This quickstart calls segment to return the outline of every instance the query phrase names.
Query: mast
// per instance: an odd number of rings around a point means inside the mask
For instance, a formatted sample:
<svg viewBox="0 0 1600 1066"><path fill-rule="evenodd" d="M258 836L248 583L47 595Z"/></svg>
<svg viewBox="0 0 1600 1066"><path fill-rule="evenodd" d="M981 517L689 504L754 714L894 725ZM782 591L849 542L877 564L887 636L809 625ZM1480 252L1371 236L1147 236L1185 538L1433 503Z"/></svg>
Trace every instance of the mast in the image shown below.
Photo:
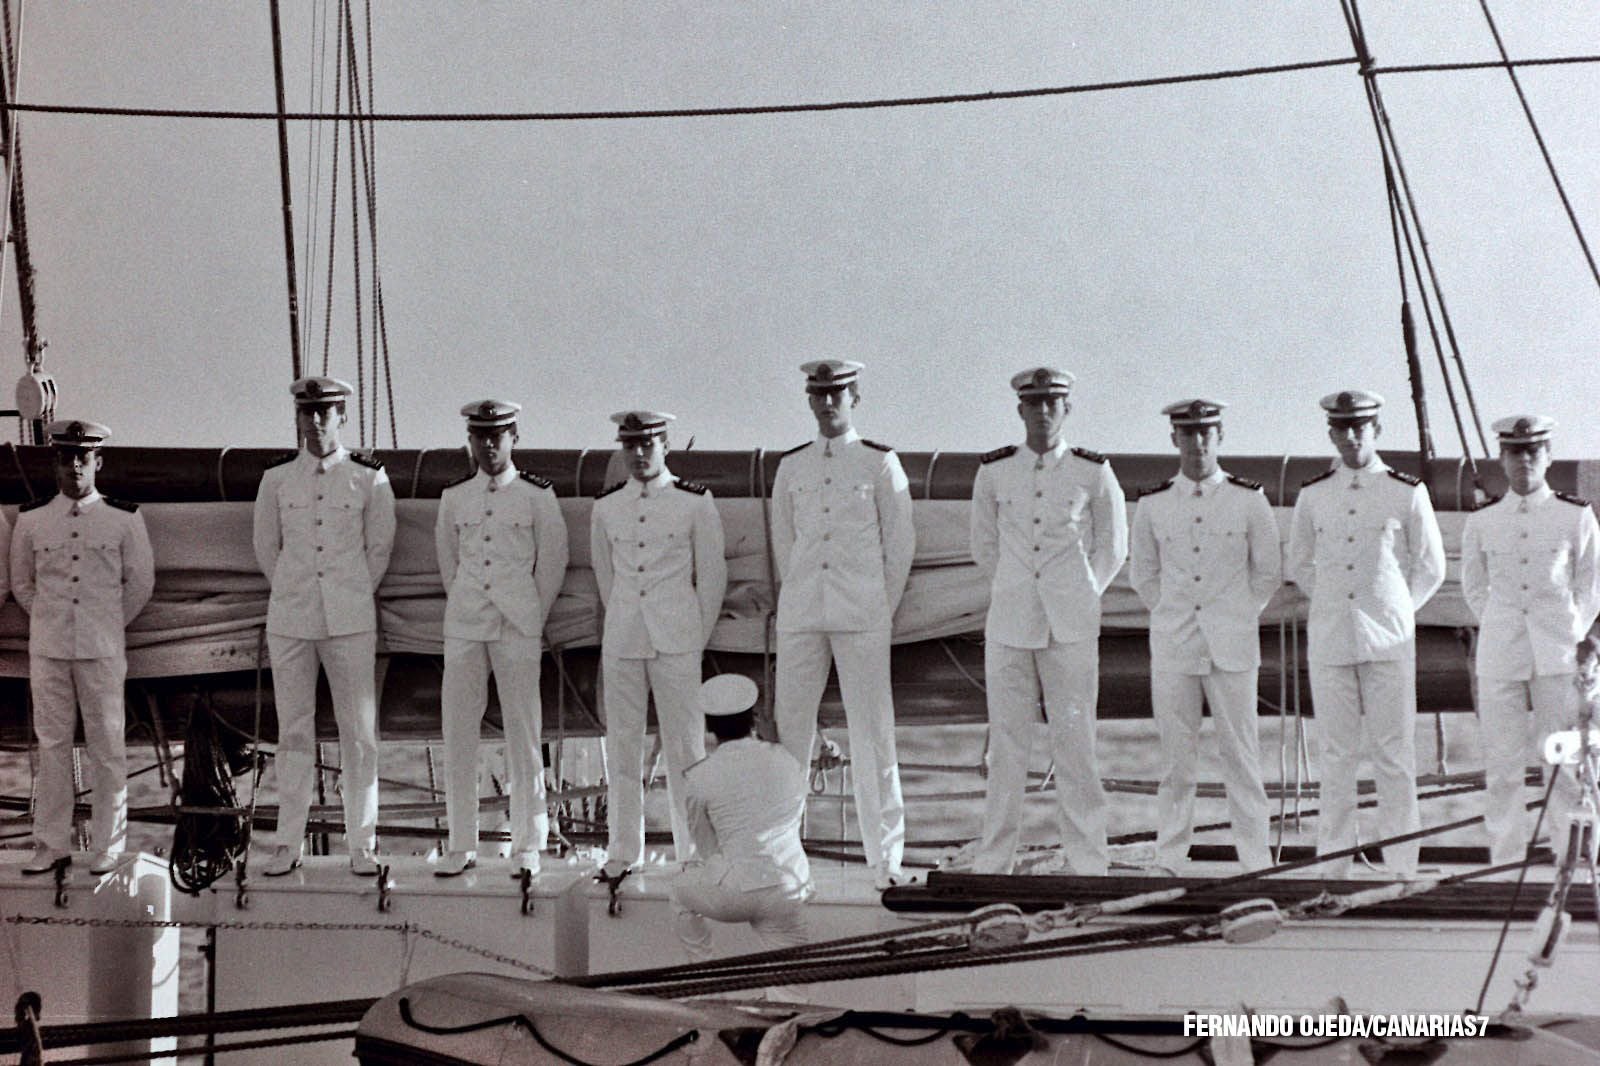
<svg viewBox="0 0 1600 1066"><path fill-rule="evenodd" d="M16 389L17 408L4 413L17 417L28 426L28 436L34 444L44 443L44 426L54 413L57 395L55 381L43 371L42 352L46 345L39 332L35 296L35 274L28 240L21 152L17 119L7 107L0 106L0 140L5 145L7 228L0 232L0 291L4 291L3 245L8 243L13 247L16 266L20 319L23 330L27 368ZM12 40L9 3L4 7L5 70L0 79L0 105L10 104L20 72L21 7L16 42Z"/></svg>
<svg viewBox="0 0 1600 1066"><path fill-rule="evenodd" d="M279 0L269 0L273 51L282 209L291 347L292 373L295 380L303 375L301 357L292 206L286 119L285 114L285 95Z"/></svg>

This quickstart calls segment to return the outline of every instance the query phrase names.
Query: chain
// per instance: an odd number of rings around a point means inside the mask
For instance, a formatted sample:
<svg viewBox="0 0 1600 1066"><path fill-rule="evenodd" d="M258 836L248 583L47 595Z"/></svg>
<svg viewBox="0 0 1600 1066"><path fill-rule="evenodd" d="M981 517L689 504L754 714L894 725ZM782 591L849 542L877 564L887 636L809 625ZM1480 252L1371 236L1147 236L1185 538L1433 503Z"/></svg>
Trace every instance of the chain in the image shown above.
<svg viewBox="0 0 1600 1066"><path fill-rule="evenodd" d="M546 978L556 977L553 972L516 958L486 949L459 939L434 932L415 923L348 922L342 923L256 921L225 921L198 923L175 920L90 918L81 917L63 918L49 916L7 915L3 922L14 925L45 925L100 928L196 928L244 931L394 932L407 934Z"/></svg>

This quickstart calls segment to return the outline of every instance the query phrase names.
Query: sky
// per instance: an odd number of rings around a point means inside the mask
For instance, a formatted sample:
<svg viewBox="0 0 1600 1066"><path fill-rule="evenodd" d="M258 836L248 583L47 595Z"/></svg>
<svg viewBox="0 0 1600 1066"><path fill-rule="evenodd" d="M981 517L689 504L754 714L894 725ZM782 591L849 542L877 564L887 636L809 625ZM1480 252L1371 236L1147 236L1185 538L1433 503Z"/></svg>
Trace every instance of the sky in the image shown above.
<svg viewBox="0 0 1600 1066"><path fill-rule="evenodd" d="M1225 448L1238 454L1327 453L1317 397L1350 387L1388 396L1385 444L1416 447L1399 321L1400 296L1376 137L1354 66L1199 84L960 105L805 114L601 122L381 125L376 132L379 250L400 447L448 447L464 440L458 406L489 395L524 403L523 447L607 447L612 410L641 406L675 412L677 445L786 448L813 434L797 364L825 356L865 362L858 427L903 450L985 450L1020 438L1008 376L1042 362L1077 374L1070 442L1112 453L1170 450L1162 405L1197 395L1230 403ZM1353 49L1335 0L987 5L832 2L741 3L373 5L372 100L380 112L558 111L786 103L1021 89L1348 57ZM110 423L121 445L278 446L292 443L290 347L275 123L25 114L22 121L29 233L47 361L67 414ZM1600 457L1594 385L1600 297L1504 71L1386 74L1380 83L1483 418L1533 411L1558 419L1557 456ZM271 110L273 75L268 4L26 4L17 99L32 103ZM327 328L332 374L356 380L347 187L338 206L332 325L324 314L333 125L290 123L292 196L308 364L319 371ZM1581 223L1600 246L1600 64L1524 68L1519 75ZM1397 0L1362 11L1381 65L1494 60L1494 45L1477 0ZM1555 1L1491 7L1513 58L1600 53L1600 5ZM288 109L332 110L331 80L315 93L326 5L283 2ZM1462 453L1424 325L1425 378L1439 453ZM8 261L0 330L21 363L14 271ZM347 436L390 447L353 417Z"/></svg>

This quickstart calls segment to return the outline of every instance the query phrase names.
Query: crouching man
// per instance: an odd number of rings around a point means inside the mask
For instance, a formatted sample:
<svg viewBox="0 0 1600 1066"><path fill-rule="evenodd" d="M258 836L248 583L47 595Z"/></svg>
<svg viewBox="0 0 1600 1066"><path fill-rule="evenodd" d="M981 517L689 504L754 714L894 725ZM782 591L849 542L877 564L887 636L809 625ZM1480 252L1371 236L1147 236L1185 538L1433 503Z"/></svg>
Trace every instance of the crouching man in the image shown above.
<svg viewBox="0 0 1600 1066"><path fill-rule="evenodd" d="M713 753L684 771L685 795L690 829L702 864L688 868L673 884L674 927L693 962L713 957L712 932L707 920L749 923L768 951L806 943L805 902L813 892L810 869L799 835L807 785L803 768L785 748L753 736L753 708L759 692L753 681L741 675L720 675L705 682L700 689L700 706L718 743Z"/></svg>

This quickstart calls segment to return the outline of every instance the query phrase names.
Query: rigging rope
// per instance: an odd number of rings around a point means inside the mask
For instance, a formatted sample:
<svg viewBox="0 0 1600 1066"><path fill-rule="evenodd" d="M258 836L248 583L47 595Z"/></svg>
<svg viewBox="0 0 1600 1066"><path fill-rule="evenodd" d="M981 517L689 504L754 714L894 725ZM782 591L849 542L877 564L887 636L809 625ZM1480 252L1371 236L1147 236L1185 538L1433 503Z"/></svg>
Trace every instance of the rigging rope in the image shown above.
<svg viewBox="0 0 1600 1066"><path fill-rule="evenodd" d="M696 118L826 112L979 103L1157 87L1287 73L1357 64L1355 56L1176 75L1027 89L807 103L594 111L464 112L371 113L360 117L367 122L441 122L450 123L573 121ZM13 103L6 105L10 110L50 114L228 120L355 121L351 114L314 112L278 112Z"/></svg>
<svg viewBox="0 0 1600 1066"><path fill-rule="evenodd" d="M1596 284L1600 287L1600 272L1552 158L1504 45L1488 4L1488 0L1479 0L1479 4L1515 92L1568 218Z"/></svg>
<svg viewBox="0 0 1600 1066"><path fill-rule="evenodd" d="M262 764L240 745L226 746L217 729L214 715L209 708L198 708L191 714L185 739L184 762L177 815L174 827L169 875L173 885L180 891L194 896L228 874L247 853L251 837L252 821L248 810L240 811L233 777L254 765L259 776ZM195 809L224 808L216 812Z"/></svg>

